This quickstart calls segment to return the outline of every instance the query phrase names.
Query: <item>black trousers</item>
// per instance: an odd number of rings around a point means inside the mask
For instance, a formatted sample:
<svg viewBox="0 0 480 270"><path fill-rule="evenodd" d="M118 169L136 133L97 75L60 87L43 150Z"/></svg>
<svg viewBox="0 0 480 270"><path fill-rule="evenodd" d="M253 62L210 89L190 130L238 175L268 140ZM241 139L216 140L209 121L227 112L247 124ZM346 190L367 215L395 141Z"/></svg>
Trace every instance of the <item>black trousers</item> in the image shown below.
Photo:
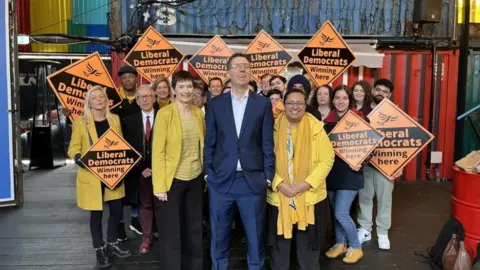
<svg viewBox="0 0 480 270"><path fill-rule="evenodd" d="M108 201L107 203L109 207L109 213L107 233L107 242L112 243L117 241L117 231L122 215L123 210L122 199L118 199L116 200ZM90 220L90 229L94 248L98 248L104 246L102 223L103 211L91 211Z"/></svg>
<svg viewBox="0 0 480 270"><path fill-rule="evenodd" d="M297 228L293 228L293 235L292 239L286 239L282 236L277 236L274 246L270 247L271 265L271 270L289 270L291 265L291 254L291 249L294 243L296 246L296 256L301 270L320 270L320 250L314 250L308 247L309 233L306 231L297 230Z"/></svg>
<svg viewBox="0 0 480 270"><path fill-rule="evenodd" d="M168 201L161 201L155 198L156 216L159 235L160 259L160 269L169 270L203 270L203 229L202 225L203 209L203 179L201 175L191 181L185 181L174 179L169 192L167 192Z"/></svg>

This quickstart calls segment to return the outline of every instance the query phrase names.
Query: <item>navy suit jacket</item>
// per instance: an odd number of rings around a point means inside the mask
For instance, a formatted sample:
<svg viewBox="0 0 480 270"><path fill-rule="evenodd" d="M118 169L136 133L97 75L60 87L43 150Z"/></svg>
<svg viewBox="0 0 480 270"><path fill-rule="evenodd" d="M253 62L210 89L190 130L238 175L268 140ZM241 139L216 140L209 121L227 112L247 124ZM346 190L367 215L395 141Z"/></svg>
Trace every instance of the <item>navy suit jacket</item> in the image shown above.
<svg viewBox="0 0 480 270"><path fill-rule="evenodd" d="M248 184L252 192L256 194L263 192L268 187L267 179L273 181L275 160L273 134L273 126L274 122L271 103L268 99L250 91L239 136L237 135L232 105L232 97L230 92L211 100L206 115L206 133L204 151L204 168L209 187L221 193L229 193L236 176L237 162L239 160Z"/></svg>

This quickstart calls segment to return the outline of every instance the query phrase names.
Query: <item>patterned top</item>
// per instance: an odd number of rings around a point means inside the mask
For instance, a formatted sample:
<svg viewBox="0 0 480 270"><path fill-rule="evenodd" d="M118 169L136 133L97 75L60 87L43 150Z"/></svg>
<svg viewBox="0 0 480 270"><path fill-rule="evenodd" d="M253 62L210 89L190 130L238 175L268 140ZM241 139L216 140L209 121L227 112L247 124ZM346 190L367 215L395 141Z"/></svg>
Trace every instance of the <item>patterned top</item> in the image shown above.
<svg viewBox="0 0 480 270"><path fill-rule="evenodd" d="M200 137L199 137L195 119L193 118L187 119L181 119L182 137L181 154L180 159L174 178L180 180L187 181L192 180L199 176L202 172L202 167L200 155L202 154L200 148Z"/></svg>

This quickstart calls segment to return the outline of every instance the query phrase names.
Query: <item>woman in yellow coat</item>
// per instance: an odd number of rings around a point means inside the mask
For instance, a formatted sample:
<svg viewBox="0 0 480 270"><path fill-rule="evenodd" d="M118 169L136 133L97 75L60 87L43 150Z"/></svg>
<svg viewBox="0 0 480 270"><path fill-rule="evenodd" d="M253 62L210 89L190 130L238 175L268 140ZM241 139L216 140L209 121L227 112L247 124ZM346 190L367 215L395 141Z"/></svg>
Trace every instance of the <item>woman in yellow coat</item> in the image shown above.
<svg viewBox="0 0 480 270"><path fill-rule="evenodd" d="M320 269L319 263L321 248L325 241L326 233L325 218L329 214L326 205L327 192L325 180L334 163L334 152L330 141L323 127L323 123L306 112L305 92L294 88L285 95L285 111L276 120L274 130L276 165L276 173L267 195L269 232L269 244L271 255L271 265L273 270L290 270L290 252L292 243L295 238L297 257L302 270Z"/></svg>
<svg viewBox="0 0 480 270"><path fill-rule="evenodd" d="M160 236L160 265L159 269L172 270L203 270L202 230L203 204L203 152L205 129L204 116L202 111L191 104L193 93L193 79L187 71L179 71L173 76L172 83L176 96L176 101L158 111L154 124L152 152L153 191L156 198L155 205L157 225Z"/></svg>
<svg viewBox="0 0 480 270"><path fill-rule="evenodd" d="M73 159L78 166L76 183L77 199L77 205L82 209L90 211L90 228L93 244L96 251L97 261L98 268L105 268L111 265L109 255L113 255L119 258L126 258L132 255L130 251L120 248L117 241L117 229L121 220L122 204L121 200L125 195L123 181L112 190L106 187L98 178L85 168L84 164L80 161L80 157L84 155L95 141L105 133L109 128L121 135L121 128L120 121L118 116L110 113L108 105L108 99L106 94L101 86L94 86L87 93L85 98L84 115L78 118L73 122L72 135L68 151L69 157ZM102 224L103 206L104 202L108 202L110 215L108 220L107 243L106 247L103 239L102 228Z"/></svg>

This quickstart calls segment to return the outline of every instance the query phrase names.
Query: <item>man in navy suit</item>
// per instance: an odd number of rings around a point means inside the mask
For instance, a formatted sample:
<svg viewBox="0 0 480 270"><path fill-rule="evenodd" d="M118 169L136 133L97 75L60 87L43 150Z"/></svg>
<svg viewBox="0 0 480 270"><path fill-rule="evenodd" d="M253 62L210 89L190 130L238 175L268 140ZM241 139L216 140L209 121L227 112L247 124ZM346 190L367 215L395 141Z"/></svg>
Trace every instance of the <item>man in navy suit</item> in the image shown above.
<svg viewBox="0 0 480 270"><path fill-rule="evenodd" d="M211 240L211 248L212 270L227 270L228 266L231 229L235 203L238 207L247 238L247 258L249 270L263 270L265 258L265 231L266 191L274 176L274 167L275 161L273 135L273 116L271 103L268 99L250 91L248 85L251 79L249 59L242 54L234 54L229 59L227 63L228 74L232 84L231 91L211 100L206 115L206 132L204 152L204 168L208 185L210 210L210 218L212 235Z"/></svg>

